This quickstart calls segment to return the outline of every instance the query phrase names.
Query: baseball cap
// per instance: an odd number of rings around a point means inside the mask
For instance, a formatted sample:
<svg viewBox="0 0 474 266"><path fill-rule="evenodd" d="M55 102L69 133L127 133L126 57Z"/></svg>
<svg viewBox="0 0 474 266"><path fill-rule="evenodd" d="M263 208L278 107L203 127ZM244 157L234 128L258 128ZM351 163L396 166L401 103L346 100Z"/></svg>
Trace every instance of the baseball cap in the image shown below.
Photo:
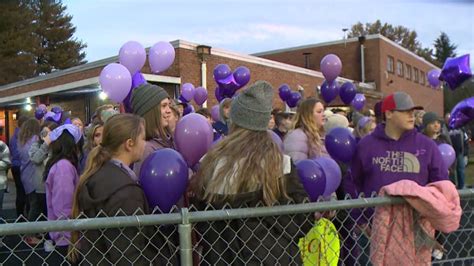
<svg viewBox="0 0 474 266"><path fill-rule="evenodd" d="M381 110L383 114L387 111L406 111L418 109L419 110L423 109L423 107L421 106L415 106L412 99L407 93L403 92L396 92L394 93L389 95L383 100Z"/></svg>

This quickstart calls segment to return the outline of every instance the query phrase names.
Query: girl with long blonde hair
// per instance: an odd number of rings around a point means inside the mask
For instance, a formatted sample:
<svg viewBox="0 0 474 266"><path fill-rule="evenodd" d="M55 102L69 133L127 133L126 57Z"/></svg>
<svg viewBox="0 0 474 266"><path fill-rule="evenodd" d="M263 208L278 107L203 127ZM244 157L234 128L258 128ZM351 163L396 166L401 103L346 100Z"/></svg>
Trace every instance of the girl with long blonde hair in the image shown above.
<svg viewBox="0 0 474 266"><path fill-rule="evenodd" d="M301 102L296 112L294 130L288 133L284 140L284 148L285 154L289 155L295 162L305 159L323 156L329 156L324 145L324 106L321 101L314 98L310 98Z"/></svg>
<svg viewBox="0 0 474 266"><path fill-rule="evenodd" d="M191 180L191 188L198 206L209 204L218 209L227 206L235 208L258 206L262 204L269 206L303 201L306 194L295 172L289 156L283 155L267 130L272 108L273 89L267 82L259 81L243 91L232 101L230 113L231 124L230 134L206 154L195 177ZM221 231L227 226L225 222L214 222L210 224L202 224L197 227L205 241L201 241L204 250L211 250L207 243L212 243L213 252L204 254L204 260L211 265L220 264L249 264L255 263L262 264L280 264L287 265L299 259L297 243L297 233L288 236L284 231L291 227L287 222L276 223L273 218L269 217L263 222L250 219L246 220L235 220L226 234L214 234ZM240 248L251 249L250 243L262 243L269 248L264 251L258 250L245 254L239 251ZM305 217L296 215L293 220L295 226L305 226ZM252 228L253 233L249 235L244 233L239 228L248 227ZM271 234L273 243L268 243L264 238ZM238 242L235 246L228 243Z"/></svg>

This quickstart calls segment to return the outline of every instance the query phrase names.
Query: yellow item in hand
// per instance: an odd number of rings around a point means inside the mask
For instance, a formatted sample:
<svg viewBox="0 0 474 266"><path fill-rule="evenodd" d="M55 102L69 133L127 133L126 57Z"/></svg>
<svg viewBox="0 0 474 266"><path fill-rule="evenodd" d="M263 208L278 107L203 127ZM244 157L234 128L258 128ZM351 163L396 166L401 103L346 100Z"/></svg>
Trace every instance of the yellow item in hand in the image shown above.
<svg viewBox="0 0 474 266"><path fill-rule="evenodd" d="M302 259L304 266L337 266L340 252L340 241L337 230L332 222L325 218L320 218L317 222L315 226L309 231L305 237L299 239L298 245L300 250Z"/></svg>

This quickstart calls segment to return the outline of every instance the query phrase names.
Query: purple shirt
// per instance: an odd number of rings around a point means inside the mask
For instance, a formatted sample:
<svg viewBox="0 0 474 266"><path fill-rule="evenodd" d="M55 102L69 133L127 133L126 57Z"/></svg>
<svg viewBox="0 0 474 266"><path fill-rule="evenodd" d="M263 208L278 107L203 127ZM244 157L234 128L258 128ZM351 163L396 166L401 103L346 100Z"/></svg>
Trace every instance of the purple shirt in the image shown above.
<svg viewBox="0 0 474 266"><path fill-rule="evenodd" d="M48 220L59 220L71 218L74 193L79 180L79 177L76 169L72 163L65 159L62 159L53 165L50 170L47 179L45 183L46 189L47 210ZM70 232L49 232L51 239L55 241L56 245L61 246L65 246L69 245L70 237Z"/></svg>
<svg viewBox="0 0 474 266"><path fill-rule="evenodd" d="M448 179L448 168L445 166L437 145L432 140L420 133L415 129L406 132L401 136L399 140L394 140L388 137L385 133L385 125L379 124L373 133L360 140L357 146L357 150L351 168L354 190L348 191L354 197L354 193L359 193L364 192L365 195L370 195L374 192L378 193L382 187L404 179L413 181L422 186L432 182Z"/></svg>
<svg viewBox="0 0 474 266"><path fill-rule="evenodd" d="M110 162L122 169L130 176L130 178L136 182L138 182L139 181L137 176L133 170L128 166L121 161L117 159L111 159Z"/></svg>

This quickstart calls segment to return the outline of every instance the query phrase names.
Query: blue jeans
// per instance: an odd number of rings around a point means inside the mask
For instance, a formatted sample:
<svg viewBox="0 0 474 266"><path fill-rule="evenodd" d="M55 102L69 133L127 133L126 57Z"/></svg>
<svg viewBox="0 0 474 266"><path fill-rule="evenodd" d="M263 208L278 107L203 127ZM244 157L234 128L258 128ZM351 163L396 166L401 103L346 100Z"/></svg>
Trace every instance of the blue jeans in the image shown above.
<svg viewBox="0 0 474 266"><path fill-rule="evenodd" d="M465 172L464 174L465 169L464 158L463 154L458 154L456 160L456 168L457 184L457 188L460 189L464 188Z"/></svg>

